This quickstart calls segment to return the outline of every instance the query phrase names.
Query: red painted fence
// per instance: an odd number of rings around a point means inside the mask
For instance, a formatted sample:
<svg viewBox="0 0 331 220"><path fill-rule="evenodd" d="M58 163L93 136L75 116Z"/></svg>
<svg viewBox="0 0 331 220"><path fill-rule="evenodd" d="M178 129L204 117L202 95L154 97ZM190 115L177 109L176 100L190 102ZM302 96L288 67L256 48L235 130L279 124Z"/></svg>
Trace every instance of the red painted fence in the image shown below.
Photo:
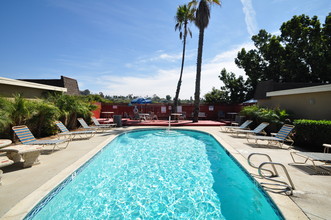
<svg viewBox="0 0 331 220"><path fill-rule="evenodd" d="M106 112L113 112L112 115L121 115L123 118L126 115L133 117L134 113L133 112L134 106L138 107L140 113L146 113L153 112L157 115L159 119L168 119L168 118L172 111L172 104L140 104L136 105L120 104L96 103L94 103L98 105L98 109L93 112L94 116L98 118L106 118L110 116L109 113L103 113ZM200 106L200 112L206 116L199 119L214 120L218 120L222 118L230 118L234 116L226 113L234 112L239 113L243 107L241 105L235 104L236 105L218 104L213 105L211 104L204 104ZM186 119L192 119L192 113L194 108L193 104L186 104L181 106L182 112L186 114Z"/></svg>

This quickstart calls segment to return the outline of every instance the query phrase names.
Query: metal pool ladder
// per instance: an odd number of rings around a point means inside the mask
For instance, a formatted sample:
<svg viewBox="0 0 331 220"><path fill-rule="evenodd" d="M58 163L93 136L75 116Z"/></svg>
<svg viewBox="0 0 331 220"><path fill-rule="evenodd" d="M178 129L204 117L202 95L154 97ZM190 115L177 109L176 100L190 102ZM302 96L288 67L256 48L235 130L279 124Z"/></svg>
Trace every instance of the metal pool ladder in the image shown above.
<svg viewBox="0 0 331 220"><path fill-rule="evenodd" d="M273 162L269 155L262 153L251 153L248 157L248 162L251 167L259 169L258 170L259 176L270 181L274 182L276 183L267 183L261 182L261 185L267 190L272 191L270 192L280 193L284 192L287 195L293 195L293 190L295 190L295 188L290 176L286 168L283 164L279 163ZM263 162L258 166L254 165L251 161L252 156L255 156L253 155L260 156L265 156L268 160L267 162ZM277 166L282 168L284 172L286 175L288 182L286 182L274 179L271 177L280 177L276 168ZM272 170L265 168L263 168L267 165L271 165L272 169ZM267 172L269 175L264 174Z"/></svg>

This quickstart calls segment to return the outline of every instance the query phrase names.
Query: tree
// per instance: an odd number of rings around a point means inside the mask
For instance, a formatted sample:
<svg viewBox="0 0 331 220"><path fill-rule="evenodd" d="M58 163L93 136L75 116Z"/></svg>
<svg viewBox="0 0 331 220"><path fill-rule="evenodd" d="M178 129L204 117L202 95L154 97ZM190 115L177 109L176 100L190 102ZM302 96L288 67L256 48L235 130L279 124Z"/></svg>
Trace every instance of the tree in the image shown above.
<svg viewBox="0 0 331 220"><path fill-rule="evenodd" d="M76 126L78 116L79 117L83 117L90 120L91 112L91 110L95 110L96 106L88 102L84 101L84 98L77 96L68 95L64 94L60 94L58 95L53 95L48 97L47 100L48 101L54 104L59 109L60 109L61 120L68 128L69 129L75 128Z"/></svg>
<svg viewBox="0 0 331 220"><path fill-rule="evenodd" d="M246 88L246 84L242 76L240 76L236 78L235 74L231 72L228 73L224 68L220 73L219 78L222 82L223 80L224 86L221 87L221 90L227 95L226 100L230 103L241 103L246 100L246 96L247 92Z"/></svg>
<svg viewBox="0 0 331 220"><path fill-rule="evenodd" d="M171 96L170 95L166 95L166 99L168 103L169 102L171 101Z"/></svg>
<svg viewBox="0 0 331 220"><path fill-rule="evenodd" d="M0 98L0 132L6 131L5 130L12 122L12 120L10 116L11 104L12 104L8 99L1 97Z"/></svg>
<svg viewBox="0 0 331 220"><path fill-rule="evenodd" d="M180 34L179 35L181 40L183 40L183 44L182 59L180 75L177 85L176 93L175 95L174 102L174 106L173 111L177 112L178 101L182 79L185 58L186 42L188 32L191 37L192 37L192 33L190 29L188 27L189 22L193 21L194 19L194 15L195 9L193 9L188 5L182 5L178 6L177 11L175 18L177 23L175 26L175 30L178 30Z"/></svg>
<svg viewBox="0 0 331 220"><path fill-rule="evenodd" d="M228 101L228 94L224 91L222 91L213 87L211 92L204 94L205 102L209 104L227 103Z"/></svg>
<svg viewBox="0 0 331 220"><path fill-rule="evenodd" d="M82 91L80 91L81 96L82 95L90 95L91 94L90 90L86 89Z"/></svg>
<svg viewBox="0 0 331 220"><path fill-rule="evenodd" d="M29 124L29 128L31 131L35 131L34 133L36 137L48 136L49 135L56 133L57 129L57 126L53 123L59 118L61 113L60 109L53 104L44 100L41 100L33 102L33 108L35 112L34 113L32 117L28 120L27 124Z"/></svg>
<svg viewBox="0 0 331 220"><path fill-rule="evenodd" d="M252 96L258 82L268 80L272 80L276 82L304 82L327 83L331 81L331 64L330 66L331 55L330 51L331 45L331 12L326 18L325 23L322 28L317 16L311 18L305 15L295 16L290 20L282 24L280 28L281 33L280 36L271 35L264 30L260 30L258 34L253 36L252 39L257 49L246 51L244 48L239 52L235 61L238 67L244 69L248 78L247 82L251 86L252 90L248 91L248 96Z"/></svg>
<svg viewBox="0 0 331 220"><path fill-rule="evenodd" d="M203 50L204 32L206 27L208 26L210 17L210 5L213 3L220 5L220 1L218 0L200 0L199 3L195 0L194 0L189 3L189 5L198 5L197 9L196 10L195 21L195 25L198 27L199 31L198 53L197 58L197 66L196 79L195 86L194 101L193 122L198 122L198 117L200 101L200 86L201 76L202 54Z"/></svg>

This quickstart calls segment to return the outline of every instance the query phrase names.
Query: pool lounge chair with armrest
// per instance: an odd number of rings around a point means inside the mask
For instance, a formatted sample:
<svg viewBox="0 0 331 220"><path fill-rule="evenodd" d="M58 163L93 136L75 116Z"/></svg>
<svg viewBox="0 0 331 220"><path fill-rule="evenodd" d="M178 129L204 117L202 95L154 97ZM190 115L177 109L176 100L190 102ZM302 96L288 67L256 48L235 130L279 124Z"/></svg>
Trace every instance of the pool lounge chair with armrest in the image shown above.
<svg viewBox="0 0 331 220"><path fill-rule="evenodd" d="M24 145L15 145L3 148L0 149L0 153L5 152L7 157L11 160L16 163L21 161L23 158L23 168L30 167L35 164L39 164L39 162L38 158L41 152L44 148L42 146L38 145L26 145L22 144Z"/></svg>
<svg viewBox="0 0 331 220"><path fill-rule="evenodd" d="M55 123L61 131L62 132L57 134L66 137L67 137L71 140L72 140L77 136L79 136L79 138L86 139L88 139L94 136L96 132L95 130L73 131L69 131L64 124L60 121L55 121Z"/></svg>
<svg viewBox="0 0 331 220"><path fill-rule="evenodd" d="M94 117L91 117L92 120L95 125L95 126L99 127L108 128L116 127L117 124L115 123L99 124L101 123Z"/></svg>
<svg viewBox="0 0 331 220"><path fill-rule="evenodd" d="M52 153L54 151L55 147L57 147L60 149L62 149L58 147L59 144L66 144L66 146L62 148L64 149L68 147L69 141L68 139L57 140L51 139L53 140L37 140L33 135L27 126L23 125L19 125L21 126L16 126L12 127L12 128L22 144L33 145L40 145L44 146L49 145L53 145Z"/></svg>
<svg viewBox="0 0 331 220"><path fill-rule="evenodd" d="M226 131L231 131L236 129L240 129L249 130L248 126L254 121L250 120L246 120L244 123L239 126L221 126L221 129L224 129Z"/></svg>
<svg viewBox="0 0 331 220"><path fill-rule="evenodd" d="M263 130L270 124L266 122L263 122L253 130L249 130L239 129L233 130L234 133L238 135L237 136L240 134L246 134L246 136L250 135L254 135L261 134L266 135L266 132Z"/></svg>
<svg viewBox="0 0 331 220"><path fill-rule="evenodd" d="M83 118L79 118L77 119L81 125L83 129L90 130L94 130L98 132L98 131L103 132L108 128L96 126L89 126L85 121Z"/></svg>
<svg viewBox="0 0 331 220"><path fill-rule="evenodd" d="M289 141L293 143L289 137L289 136L294 128L294 126L292 125L284 124L278 132L273 137L269 136L249 136L248 135L247 140L249 143L249 139L254 139L256 144L258 140L263 140L268 141L268 145L270 145L273 143L278 144L280 148L285 143L283 142Z"/></svg>

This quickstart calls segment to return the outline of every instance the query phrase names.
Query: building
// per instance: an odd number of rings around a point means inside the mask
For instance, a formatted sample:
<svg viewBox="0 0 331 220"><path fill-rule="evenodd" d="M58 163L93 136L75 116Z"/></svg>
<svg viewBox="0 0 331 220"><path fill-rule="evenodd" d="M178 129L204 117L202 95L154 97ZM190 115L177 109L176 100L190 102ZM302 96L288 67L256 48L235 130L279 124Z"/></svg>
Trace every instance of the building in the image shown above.
<svg viewBox="0 0 331 220"><path fill-rule="evenodd" d="M23 97L31 99L44 97L43 96L44 94L48 92L58 92L63 93L67 92L67 88L42 84L31 82L0 77L0 96L5 97L13 97L13 95L18 93L23 95Z"/></svg>
<svg viewBox="0 0 331 220"><path fill-rule="evenodd" d="M19 80L30 82L41 84L43 84L53 86L66 88L67 90L65 93L69 95L80 95L80 93L78 85L77 80L67 77L63 76L62 75L60 79L21 79Z"/></svg>
<svg viewBox="0 0 331 220"><path fill-rule="evenodd" d="M325 120L331 120L331 84L318 85L314 84L293 83L270 83L269 81L263 82L261 86L256 89L255 97L258 101L258 104L263 107L272 108L278 107L294 114L294 117L300 119ZM275 85L272 87L267 87L268 84ZM281 85L279 84L283 84L283 88ZM288 89L281 89L286 88Z"/></svg>

